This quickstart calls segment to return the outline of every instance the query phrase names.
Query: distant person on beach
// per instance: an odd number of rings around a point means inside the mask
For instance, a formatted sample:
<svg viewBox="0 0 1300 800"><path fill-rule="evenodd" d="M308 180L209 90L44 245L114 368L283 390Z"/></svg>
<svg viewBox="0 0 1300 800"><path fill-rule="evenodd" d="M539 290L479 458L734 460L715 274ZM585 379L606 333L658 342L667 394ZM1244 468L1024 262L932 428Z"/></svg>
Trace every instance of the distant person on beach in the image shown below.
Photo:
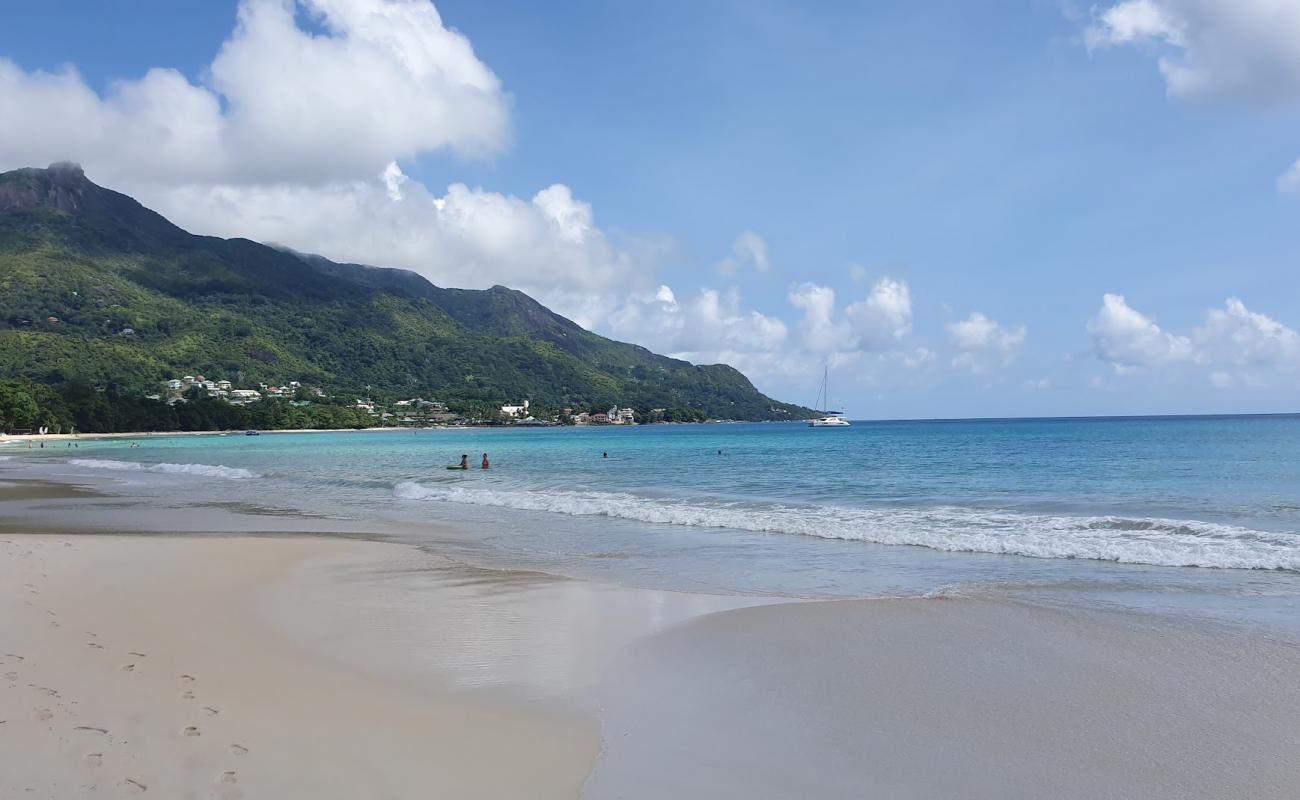
<svg viewBox="0 0 1300 800"><path fill-rule="evenodd" d="M459 462L458 468L464 470L468 470L468 454L462 454L460 464Z"/></svg>
<svg viewBox="0 0 1300 800"><path fill-rule="evenodd" d="M481 465L481 468L485 470L490 468L489 458L487 453L483 453Z"/></svg>

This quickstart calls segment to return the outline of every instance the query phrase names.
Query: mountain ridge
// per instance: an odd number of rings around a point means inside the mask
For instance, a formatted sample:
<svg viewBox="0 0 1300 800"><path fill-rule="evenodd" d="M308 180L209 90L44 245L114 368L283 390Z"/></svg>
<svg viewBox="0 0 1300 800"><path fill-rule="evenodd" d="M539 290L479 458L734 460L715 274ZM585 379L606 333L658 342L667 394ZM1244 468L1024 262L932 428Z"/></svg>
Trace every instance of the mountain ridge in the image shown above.
<svg viewBox="0 0 1300 800"><path fill-rule="evenodd" d="M190 234L128 196L92 183L75 164L0 172L0 376L46 383L111 384L142 392L174 374L199 370L249 382L312 381L342 392L369 386L382 393L434 395L457 401L486 403L526 397L547 405L693 408L714 417L741 419L798 419L809 410L765 397L740 372L727 365L695 365L600 336L555 313L522 292L502 286L473 290L438 287L412 271L345 263L238 238L226 239Z"/></svg>

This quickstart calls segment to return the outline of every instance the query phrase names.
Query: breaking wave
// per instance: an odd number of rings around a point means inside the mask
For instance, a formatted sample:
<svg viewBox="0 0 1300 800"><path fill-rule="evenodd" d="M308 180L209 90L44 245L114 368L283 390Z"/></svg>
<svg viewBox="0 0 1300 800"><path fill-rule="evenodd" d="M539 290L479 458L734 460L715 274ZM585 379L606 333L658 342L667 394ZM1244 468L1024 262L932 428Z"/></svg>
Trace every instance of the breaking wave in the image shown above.
<svg viewBox="0 0 1300 800"><path fill-rule="evenodd" d="M218 465L163 463L150 464L103 459L71 459L67 462L71 465L86 468L123 471L194 475L206 477L240 480L258 478L258 474L246 469Z"/></svg>
<svg viewBox="0 0 1300 800"><path fill-rule="evenodd" d="M601 516L651 523L802 535L894 545L913 545L943 551L1017 555L1038 558L1085 559L1147 565L1300 571L1300 535L1196 521L1108 516L1070 516L1018 513L955 507L916 509L878 509L649 498L621 492L471 489L453 485L430 485L407 481L394 486L394 496L406 500L431 500L585 516Z"/></svg>

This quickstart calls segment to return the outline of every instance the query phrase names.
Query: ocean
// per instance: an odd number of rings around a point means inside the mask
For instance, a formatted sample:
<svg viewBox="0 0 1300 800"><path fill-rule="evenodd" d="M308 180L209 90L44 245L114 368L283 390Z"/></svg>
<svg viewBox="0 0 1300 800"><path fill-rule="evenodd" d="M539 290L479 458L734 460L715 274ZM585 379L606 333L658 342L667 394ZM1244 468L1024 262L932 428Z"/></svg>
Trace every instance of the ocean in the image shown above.
<svg viewBox="0 0 1300 800"><path fill-rule="evenodd" d="M1300 416L1201 417L857 422L850 428L814 429L794 424L726 424L624 427L470 429L207 437L150 436L132 440L81 441L75 450L53 442L42 450L7 448L4 466L46 476L107 483L111 491L162 497L192 515L213 504L235 504L264 513L307 513L381 525L388 535L477 563L512 566L662 589L816 598L986 592L1032 595L1035 600L1127 606L1300 628ZM470 471L447 471L463 454L469 455ZM477 466L485 451L493 464L487 472Z"/></svg>

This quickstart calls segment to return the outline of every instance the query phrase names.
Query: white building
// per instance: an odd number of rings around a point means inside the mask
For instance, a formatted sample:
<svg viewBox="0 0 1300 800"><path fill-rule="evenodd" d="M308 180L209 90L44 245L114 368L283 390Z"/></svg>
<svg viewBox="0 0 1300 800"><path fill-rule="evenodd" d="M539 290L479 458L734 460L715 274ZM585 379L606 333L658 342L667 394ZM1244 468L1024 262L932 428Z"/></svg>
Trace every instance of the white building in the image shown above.
<svg viewBox="0 0 1300 800"><path fill-rule="evenodd" d="M261 395L258 391L242 389L237 389L230 392L230 398L232 402L240 403L255 402L261 400Z"/></svg>
<svg viewBox="0 0 1300 800"><path fill-rule="evenodd" d="M172 379L167 382L167 386L168 390L175 391L179 391L182 387L182 381L178 379Z"/></svg>
<svg viewBox="0 0 1300 800"><path fill-rule="evenodd" d="M522 417L527 416L530 401L525 399L521 405L505 405L501 406L501 414L512 417Z"/></svg>
<svg viewBox="0 0 1300 800"><path fill-rule="evenodd" d="M635 414L632 408L621 408L613 407L607 411L608 420L610 424L635 424Z"/></svg>

